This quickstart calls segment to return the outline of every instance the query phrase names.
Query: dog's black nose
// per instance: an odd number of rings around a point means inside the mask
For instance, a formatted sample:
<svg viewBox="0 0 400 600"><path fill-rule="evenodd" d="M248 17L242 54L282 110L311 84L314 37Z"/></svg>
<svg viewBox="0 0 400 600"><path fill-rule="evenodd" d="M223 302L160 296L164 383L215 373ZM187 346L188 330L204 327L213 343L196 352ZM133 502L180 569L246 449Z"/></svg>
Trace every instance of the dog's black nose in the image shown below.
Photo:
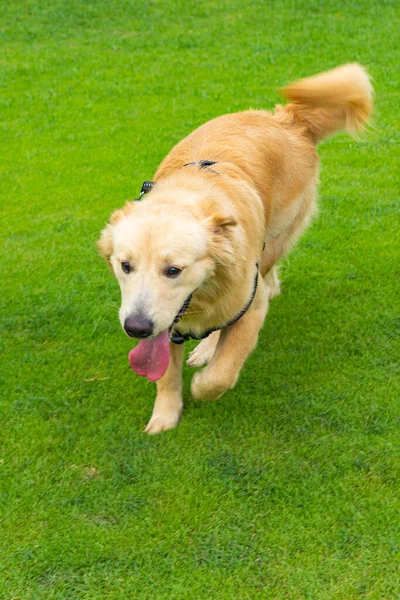
<svg viewBox="0 0 400 600"><path fill-rule="evenodd" d="M153 322L149 319L142 317L128 316L125 320L124 324L124 328L127 334L131 337L144 339L152 335L154 327Z"/></svg>

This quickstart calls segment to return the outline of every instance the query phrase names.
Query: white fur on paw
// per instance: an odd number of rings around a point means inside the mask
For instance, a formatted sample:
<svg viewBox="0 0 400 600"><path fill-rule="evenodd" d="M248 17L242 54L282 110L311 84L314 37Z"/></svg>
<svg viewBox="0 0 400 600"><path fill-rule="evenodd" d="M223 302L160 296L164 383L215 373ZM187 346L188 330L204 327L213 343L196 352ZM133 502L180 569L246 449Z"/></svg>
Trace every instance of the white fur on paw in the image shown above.
<svg viewBox="0 0 400 600"><path fill-rule="evenodd" d="M180 416L180 412L172 412L164 414L153 415L146 427L144 431L151 435L155 434L174 428L178 424Z"/></svg>
<svg viewBox="0 0 400 600"><path fill-rule="evenodd" d="M279 295L280 295L281 291L280 284L278 281L278 284L272 287L269 287L269 299L271 300L275 297Z"/></svg>
<svg viewBox="0 0 400 600"><path fill-rule="evenodd" d="M273 267L264 279L267 290L269 300L271 300L276 296L280 295L281 291L280 282L278 277L277 268Z"/></svg>
<svg viewBox="0 0 400 600"><path fill-rule="evenodd" d="M207 338L206 338L199 343L194 350L190 352L187 363L190 367L200 367L205 365L209 363L215 351L216 345L218 341L219 336L219 332L214 332Z"/></svg>
<svg viewBox="0 0 400 600"><path fill-rule="evenodd" d="M231 386L229 382L220 381L216 381L209 377L208 366L206 369L196 373L192 379L191 388L192 396L198 400L205 400L210 401L219 399L229 388L234 386L234 382Z"/></svg>

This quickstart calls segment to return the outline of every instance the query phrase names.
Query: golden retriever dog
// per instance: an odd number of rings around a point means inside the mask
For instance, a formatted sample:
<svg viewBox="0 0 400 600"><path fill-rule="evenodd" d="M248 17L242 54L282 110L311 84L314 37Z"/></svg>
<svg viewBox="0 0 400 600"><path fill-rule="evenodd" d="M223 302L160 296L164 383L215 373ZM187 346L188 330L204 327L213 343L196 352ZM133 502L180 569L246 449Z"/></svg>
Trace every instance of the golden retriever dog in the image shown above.
<svg viewBox="0 0 400 600"><path fill-rule="evenodd" d="M318 170L317 144L326 137L345 128L351 135L362 129L372 112L372 88L365 70L357 64L347 64L325 73L301 80L283 88L282 93L291 103L276 107L273 113L262 110L252 110L218 117L201 126L175 146L158 167L153 182L145 182L140 201L128 201L123 208L113 213L99 240L99 252L109 261L121 289L122 301L119 316L122 327L129 336L141 340L129 355L130 365L137 374L157 382L157 394L152 416L146 428L147 433L153 434L176 427L183 407L181 373L184 354L184 340L192 338L201 340L188 359L190 367L204 367L192 378L191 391L196 399L215 400L235 385L244 362L255 346L268 309L268 303L280 290L276 264L291 248L309 223L316 209Z"/></svg>

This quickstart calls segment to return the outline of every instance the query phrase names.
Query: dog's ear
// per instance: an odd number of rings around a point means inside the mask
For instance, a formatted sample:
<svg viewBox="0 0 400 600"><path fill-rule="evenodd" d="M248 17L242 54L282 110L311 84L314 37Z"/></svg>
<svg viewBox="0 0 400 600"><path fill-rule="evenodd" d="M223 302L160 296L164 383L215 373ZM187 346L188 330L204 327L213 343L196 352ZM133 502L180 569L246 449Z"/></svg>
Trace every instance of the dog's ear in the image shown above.
<svg viewBox="0 0 400 600"><path fill-rule="evenodd" d="M221 212L221 206L214 199L208 198L204 198L201 203L201 209L206 221L206 224L209 231L215 235L219 236L228 234L233 226L234 228L238 223L235 217L228 213Z"/></svg>
<svg viewBox="0 0 400 600"><path fill-rule="evenodd" d="M104 257L108 262L110 258L113 251L112 227L109 223L102 231L99 239L97 244L100 255Z"/></svg>
<svg viewBox="0 0 400 600"><path fill-rule="evenodd" d="M209 249L213 257L220 263L230 263L235 261L235 255L233 247L231 233L238 224L237 220L232 216L216 212L209 217L208 216L207 224L210 232L209 241Z"/></svg>
<svg viewBox="0 0 400 600"><path fill-rule="evenodd" d="M110 224L113 225L117 224L121 219L127 216L132 213L135 207L135 203L131 201L127 201L123 207L113 212L110 217Z"/></svg>
<svg viewBox="0 0 400 600"><path fill-rule="evenodd" d="M230 215L226 215L219 213L212 215L209 219L209 226L213 233L219 235L223 235L230 231L230 228L235 227L238 223L234 217Z"/></svg>
<svg viewBox="0 0 400 600"><path fill-rule="evenodd" d="M111 214L109 223L103 230L97 244L99 252L103 257L109 260L113 250L112 228L116 224L124 217L130 214L134 207L133 202L128 201L123 208L117 210Z"/></svg>

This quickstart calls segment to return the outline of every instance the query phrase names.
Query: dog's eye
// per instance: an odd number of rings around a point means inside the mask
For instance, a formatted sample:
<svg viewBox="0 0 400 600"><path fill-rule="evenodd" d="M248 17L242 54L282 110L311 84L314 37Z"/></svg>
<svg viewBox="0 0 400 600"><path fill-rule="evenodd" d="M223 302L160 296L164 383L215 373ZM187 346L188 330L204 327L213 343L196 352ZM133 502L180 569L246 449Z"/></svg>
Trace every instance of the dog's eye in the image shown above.
<svg viewBox="0 0 400 600"><path fill-rule="evenodd" d="M176 277L180 274L182 270L176 267L169 267L166 272L166 276L170 278L174 278Z"/></svg>
<svg viewBox="0 0 400 600"><path fill-rule="evenodd" d="M131 267L129 263L130 262L124 261L122 262L121 263L121 267L123 272L127 274L129 274L131 271Z"/></svg>

